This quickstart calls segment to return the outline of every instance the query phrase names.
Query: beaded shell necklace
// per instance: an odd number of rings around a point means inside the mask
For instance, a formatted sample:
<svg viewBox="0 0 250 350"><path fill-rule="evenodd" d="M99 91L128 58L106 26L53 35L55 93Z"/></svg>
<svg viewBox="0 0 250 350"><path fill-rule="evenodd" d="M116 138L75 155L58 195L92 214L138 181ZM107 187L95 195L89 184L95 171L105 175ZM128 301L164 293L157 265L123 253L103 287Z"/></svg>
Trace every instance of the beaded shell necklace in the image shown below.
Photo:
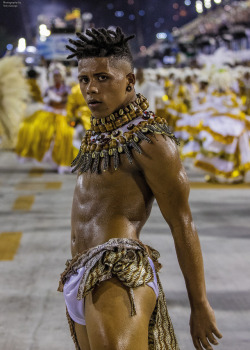
<svg viewBox="0 0 250 350"><path fill-rule="evenodd" d="M113 157L113 166L116 171L120 163L120 154L124 153L131 164L133 161L132 150L142 153L139 143L144 140L151 144L152 140L146 134L159 134L166 135L172 139L179 145L178 141L174 135L169 129L165 119L158 117L152 112L146 110L149 106L147 99L142 94L137 94L134 102L107 117L99 119L91 116L91 129L87 131L81 143L81 147L77 156L74 160L71 165L73 167L72 172L79 170L80 173L86 172L90 169L92 173L97 173L108 170L110 163L110 158Z"/></svg>

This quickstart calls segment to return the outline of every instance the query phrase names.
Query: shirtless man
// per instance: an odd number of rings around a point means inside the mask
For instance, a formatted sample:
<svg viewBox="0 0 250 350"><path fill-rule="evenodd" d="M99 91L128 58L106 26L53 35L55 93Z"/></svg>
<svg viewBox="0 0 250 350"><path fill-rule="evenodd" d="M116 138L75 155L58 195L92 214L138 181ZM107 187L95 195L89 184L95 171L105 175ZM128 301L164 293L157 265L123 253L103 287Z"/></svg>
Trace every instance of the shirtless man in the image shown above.
<svg viewBox="0 0 250 350"><path fill-rule="evenodd" d="M76 349L85 350L100 350L105 349L134 350L157 349L175 350L179 349L163 300L164 296L157 275L159 268L156 251L143 245L139 240L140 231L148 218L155 198L172 233L180 266L184 276L191 307L190 328L195 349L211 350L218 342L215 337L221 338L212 309L206 295L202 255L198 236L192 218L188 202L189 184L185 171L180 160L175 137L168 129L164 120L147 111L148 104L143 96L134 94L135 79L131 54L127 42L131 37L125 38L119 27L115 32L103 29L92 29L83 34L77 33L79 40L70 42L77 48L68 47L73 53L69 58L76 56L78 60L79 78L81 91L92 113L91 128L83 140L79 155L73 163L74 170L79 170L73 199L71 244L73 257L61 277L59 290L63 291L67 308L67 315ZM164 321L161 325L159 319Z"/></svg>

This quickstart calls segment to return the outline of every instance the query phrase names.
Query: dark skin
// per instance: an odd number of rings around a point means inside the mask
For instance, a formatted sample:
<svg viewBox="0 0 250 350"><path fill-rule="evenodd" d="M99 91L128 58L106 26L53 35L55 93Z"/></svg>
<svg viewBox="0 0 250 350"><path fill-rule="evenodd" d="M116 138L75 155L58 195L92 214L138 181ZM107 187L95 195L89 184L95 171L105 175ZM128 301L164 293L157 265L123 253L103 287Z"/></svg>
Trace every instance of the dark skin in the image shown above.
<svg viewBox="0 0 250 350"><path fill-rule="evenodd" d="M191 308L190 326L191 334L195 348L200 350L204 349L212 350L211 344L218 344L215 337L222 338L217 328L214 313L207 299L205 285L202 255L198 236L193 221L188 201L189 191L189 183L176 146L171 139L156 134L156 138L151 137L152 145L141 141L142 155L134 154L134 163L130 165L125 155L121 154L121 165L117 171L112 170L99 174L85 173L78 175L73 201L72 214L72 255L105 242L111 238L120 237L139 239L141 230L148 218L155 198L165 219L171 230L174 239L178 260L185 279ZM85 299L85 308L86 326L76 324L77 337L82 350L120 349L133 350L145 350L148 346L148 324L156 301L156 297L152 289L146 286L135 289L135 301L138 308L136 316L131 317L129 313L130 307L127 291L116 278L100 283ZM88 104L95 118L105 117L135 99L134 89L127 91L127 85L134 86L135 78L129 63L124 60L119 60L112 58L88 58L79 60L79 79L81 91L86 101L100 101L101 103Z"/></svg>

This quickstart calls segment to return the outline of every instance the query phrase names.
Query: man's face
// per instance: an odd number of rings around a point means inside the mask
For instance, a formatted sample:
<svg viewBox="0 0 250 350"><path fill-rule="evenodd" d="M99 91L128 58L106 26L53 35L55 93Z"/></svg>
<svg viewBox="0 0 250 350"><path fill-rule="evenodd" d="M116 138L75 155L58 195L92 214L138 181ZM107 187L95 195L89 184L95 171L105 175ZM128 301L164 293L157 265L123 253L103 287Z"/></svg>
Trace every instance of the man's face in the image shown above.
<svg viewBox="0 0 250 350"><path fill-rule="evenodd" d="M129 103L134 94L133 89L130 93L126 89L129 84L132 88L134 84L134 75L131 71L130 64L124 60L118 60L111 57L95 57L93 58L86 58L79 60L78 68L79 76L78 74L81 92L91 111L93 116L99 118L104 117L109 115L118 109Z"/></svg>
<svg viewBox="0 0 250 350"><path fill-rule="evenodd" d="M208 87L208 83L205 81L201 81L200 84L200 89L203 90L207 88Z"/></svg>
<svg viewBox="0 0 250 350"><path fill-rule="evenodd" d="M62 83L62 77L60 73L55 73L53 76L55 85L58 85Z"/></svg>
<svg viewBox="0 0 250 350"><path fill-rule="evenodd" d="M250 73L248 72L247 71L244 75L244 77L246 80L250 80Z"/></svg>

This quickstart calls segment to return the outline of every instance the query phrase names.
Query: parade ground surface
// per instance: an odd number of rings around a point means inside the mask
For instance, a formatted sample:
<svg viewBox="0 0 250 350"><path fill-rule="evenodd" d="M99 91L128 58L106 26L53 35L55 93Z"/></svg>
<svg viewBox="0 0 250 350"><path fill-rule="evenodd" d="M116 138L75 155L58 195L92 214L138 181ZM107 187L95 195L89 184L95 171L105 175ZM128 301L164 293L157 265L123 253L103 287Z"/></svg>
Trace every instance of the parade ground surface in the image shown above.
<svg viewBox="0 0 250 350"><path fill-rule="evenodd" d="M70 219L72 199L76 176L71 174L59 175L48 167L42 167L33 163L18 164L15 155L9 152L0 152L0 188L1 192L0 213L0 274L1 278L0 291L0 350L73 350L74 346L71 340L65 315L65 308L62 293L57 292L59 276L63 270L66 259L70 258ZM215 311L219 328L223 335L220 345L214 348L220 350L250 350L250 280L249 276L250 256L250 180L248 175L247 184L229 185L206 184L203 180L203 174L188 164L187 170L191 184L190 203L195 223L200 237L204 258L208 298ZM194 350L189 333L189 320L190 310L184 282L177 260L173 240L169 229L155 202L150 219L143 229L141 237L142 241L160 250L163 268L160 274L167 300L170 313L180 345L181 350Z"/></svg>

